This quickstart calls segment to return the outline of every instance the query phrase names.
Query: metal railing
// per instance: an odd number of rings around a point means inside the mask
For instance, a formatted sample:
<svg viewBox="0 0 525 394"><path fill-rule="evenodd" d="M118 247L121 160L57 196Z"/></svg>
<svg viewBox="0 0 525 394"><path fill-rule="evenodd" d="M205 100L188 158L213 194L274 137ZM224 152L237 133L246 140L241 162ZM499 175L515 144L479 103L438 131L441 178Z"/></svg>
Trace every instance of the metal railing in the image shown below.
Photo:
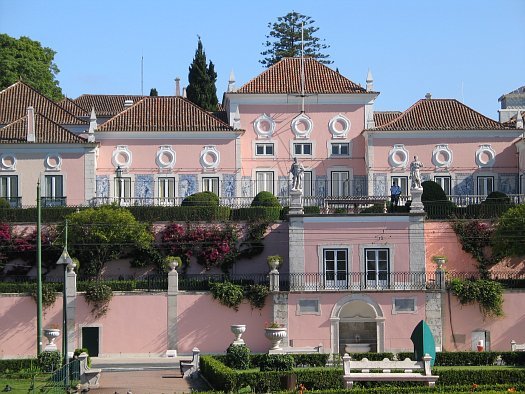
<svg viewBox="0 0 525 394"><path fill-rule="evenodd" d="M41 197L40 202L41 200L42 207L59 207L66 206L67 204L67 197L63 196L59 197Z"/></svg>
<svg viewBox="0 0 525 394"><path fill-rule="evenodd" d="M209 291L211 283L223 282L228 281L236 284L243 285L259 284L266 285L269 283L268 273L255 273L253 274L232 274L228 275L222 274L185 274L179 276L179 290L192 291Z"/></svg>

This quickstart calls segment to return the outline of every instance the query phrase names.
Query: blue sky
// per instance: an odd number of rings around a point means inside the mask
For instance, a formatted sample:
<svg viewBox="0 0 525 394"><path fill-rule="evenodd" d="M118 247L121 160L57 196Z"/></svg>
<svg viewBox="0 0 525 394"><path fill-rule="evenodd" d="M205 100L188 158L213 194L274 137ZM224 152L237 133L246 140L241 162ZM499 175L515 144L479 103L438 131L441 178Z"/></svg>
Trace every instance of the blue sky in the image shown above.
<svg viewBox="0 0 525 394"><path fill-rule="evenodd" d="M208 60L212 60L218 74L217 88L219 99L226 88L230 70L234 71L238 87L264 71L259 61L269 23L293 10L312 17L319 28L317 35L331 46L326 51L334 62L331 66L353 81L365 85L367 70L371 68L375 82L375 90L382 92L376 102L376 110L404 110L430 91L435 98L456 98L483 114L496 119L500 96L525 84L525 28L525 0L447 0L431 1L353 0L295 1L273 0L256 1L246 0L199 1L113 0L0 0L0 32L16 37L27 36L57 51L55 61L61 71L57 77L66 96L74 98L84 93L97 94L141 94L141 57L144 56L144 94L154 86L162 96L174 94L174 77L180 76L184 87L187 83L188 68L194 56L198 34L202 39Z"/></svg>

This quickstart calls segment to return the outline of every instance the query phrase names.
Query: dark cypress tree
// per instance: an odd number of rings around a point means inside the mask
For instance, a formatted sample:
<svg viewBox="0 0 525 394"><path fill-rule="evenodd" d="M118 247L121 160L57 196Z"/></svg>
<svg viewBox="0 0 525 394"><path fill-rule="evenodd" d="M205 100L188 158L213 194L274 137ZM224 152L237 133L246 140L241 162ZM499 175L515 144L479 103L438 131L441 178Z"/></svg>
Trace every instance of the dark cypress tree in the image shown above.
<svg viewBox="0 0 525 394"><path fill-rule="evenodd" d="M217 110L218 102L215 83L217 78L213 63L210 61L208 67L206 57L200 37L199 37L197 49L192 63L189 68L188 86L186 92L188 99L197 105L209 111L213 111Z"/></svg>
<svg viewBox="0 0 525 394"><path fill-rule="evenodd" d="M314 26L315 22L312 18L293 11L282 17L278 17L276 22L267 24L271 31L266 37L267 41L263 44L266 49L260 54L265 57L260 61L264 66L269 67L276 63L284 57L297 57L301 56L301 42L302 38L301 27L303 24L304 38L304 55L307 57L312 57L325 64L330 64L333 62L328 59L329 55L321 53L321 51L330 47L324 41L314 35L320 29Z"/></svg>
<svg viewBox="0 0 525 394"><path fill-rule="evenodd" d="M153 96L158 96L158 92L156 88L151 88L150 90L150 94L148 95Z"/></svg>

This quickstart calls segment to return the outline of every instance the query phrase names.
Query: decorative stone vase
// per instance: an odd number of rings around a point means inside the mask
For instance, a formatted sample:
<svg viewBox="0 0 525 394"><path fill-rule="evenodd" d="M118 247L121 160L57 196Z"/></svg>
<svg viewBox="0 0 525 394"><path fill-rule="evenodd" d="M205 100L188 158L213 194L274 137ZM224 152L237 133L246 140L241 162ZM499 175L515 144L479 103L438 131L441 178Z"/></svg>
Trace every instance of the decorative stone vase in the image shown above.
<svg viewBox="0 0 525 394"><path fill-rule="evenodd" d="M246 325L242 324L238 324L236 325L232 325L230 326L231 332L235 335L235 339L233 343L233 345L241 345L245 343L243 339L241 338L242 334L246 331Z"/></svg>
<svg viewBox="0 0 525 394"><path fill-rule="evenodd" d="M56 338L60 335L60 329L54 328L47 328L43 330L44 337L45 335L46 339L47 337L48 343L45 347L44 351L57 351L57 347L55 343Z"/></svg>
<svg viewBox="0 0 525 394"><path fill-rule="evenodd" d="M281 258L278 256L268 256L267 261L268 264L271 270L274 271L278 269L280 265L281 261Z"/></svg>
<svg viewBox="0 0 525 394"><path fill-rule="evenodd" d="M446 263L446 258L443 256L435 256L433 259L437 266L438 271L439 270L442 270L443 265Z"/></svg>
<svg viewBox="0 0 525 394"><path fill-rule="evenodd" d="M280 327L278 328L265 328L265 335L267 339L271 342L271 346L270 350L283 350L280 346L281 342L287 335L287 331L285 327Z"/></svg>

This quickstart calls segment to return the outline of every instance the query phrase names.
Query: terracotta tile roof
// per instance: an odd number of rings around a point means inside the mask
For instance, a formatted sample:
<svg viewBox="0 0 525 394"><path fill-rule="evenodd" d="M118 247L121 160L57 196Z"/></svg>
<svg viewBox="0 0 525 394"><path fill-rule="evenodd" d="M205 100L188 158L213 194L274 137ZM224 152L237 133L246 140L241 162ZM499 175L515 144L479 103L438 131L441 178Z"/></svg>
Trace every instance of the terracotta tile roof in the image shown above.
<svg viewBox="0 0 525 394"><path fill-rule="evenodd" d="M233 129L227 124L191 102L179 96L160 96L158 97L145 97L134 105L109 120L98 128L96 132L113 131L149 131L153 132L160 131L166 132L173 131L233 131Z"/></svg>
<svg viewBox="0 0 525 394"><path fill-rule="evenodd" d="M42 144L84 144L89 142L87 140L71 132L55 122L43 115L36 113L35 116L35 142L27 142L27 115L11 123L0 129L0 143L29 143L33 144L37 143Z"/></svg>
<svg viewBox="0 0 525 394"><path fill-rule="evenodd" d="M402 112L400 111L378 111L374 112L374 118L375 126L378 127L383 125L393 120L402 114Z"/></svg>
<svg viewBox="0 0 525 394"><path fill-rule="evenodd" d="M298 94L302 91L301 86L301 58L284 58L250 81L233 93L266 94ZM367 93L366 90L325 65L312 58L304 58L305 80L305 94L336 94Z"/></svg>
<svg viewBox="0 0 525 394"><path fill-rule="evenodd" d="M57 103L60 106L69 112L77 117L89 117L91 112L86 110L79 106L72 100L71 99L67 97Z"/></svg>
<svg viewBox="0 0 525 394"><path fill-rule="evenodd" d="M7 125L25 116L27 112L27 108L31 106L39 113L44 115L52 121L62 125L87 125L85 121L79 119L59 105L38 92L23 82L19 81L0 92L0 125Z"/></svg>
<svg viewBox="0 0 525 394"><path fill-rule="evenodd" d="M421 99L404 112L399 116L385 124L370 130L385 131L454 130L504 130L509 129L500 123L483 115L454 99Z"/></svg>
<svg viewBox="0 0 525 394"><path fill-rule="evenodd" d="M90 114L93 107L97 116L112 117L123 111L125 109L124 105L125 101L130 100L135 103L141 100L145 96L135 95L95 95L83 94L72 101Z"/></svg>

